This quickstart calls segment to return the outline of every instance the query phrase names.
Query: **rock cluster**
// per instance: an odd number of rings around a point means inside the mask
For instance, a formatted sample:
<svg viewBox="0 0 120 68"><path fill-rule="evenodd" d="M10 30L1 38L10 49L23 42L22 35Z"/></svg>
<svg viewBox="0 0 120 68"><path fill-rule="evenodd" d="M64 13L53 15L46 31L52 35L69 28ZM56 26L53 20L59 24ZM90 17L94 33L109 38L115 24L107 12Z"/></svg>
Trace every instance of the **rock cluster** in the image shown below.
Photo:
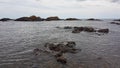
<svg viewBox="0 0 120 68"><path fill-rule="evenodd" d="M37 55L37 52L42 51L43 52L47 51L52 54L55 58L57 62L59 62L63 64L66 64L67 63L67 59L64 55L64 54L69 53L73 53L74 54L78 52L78 51L82 51L79 49L77 49L75 48L76 44L74 41L67 41L63 42L59 42L51 43L47 43L43 46L47 49L44 51L43 51L37 48L35 49L34 50L35 55Z"/></svg>
<svg viewBox="0 0 120 68"><path fill-rule="evenodd" d="M43 19L39 17L32 15L34 16L26 17L22 17L15 20L16 21L42 21Z"/></svg>
<svg viewBox="0 0 120 68"><path fill-rule="evenodd" d="M58 53L54 55L58 63L59 62L63 64L66 64L67 62L67 58L65 58L63 54L68 53L77 53L79 49L77 49L75 48L76 44L74 41L69 41L65 42L53 43L47 43L46 42L45 47L51 51L56 52Z"/></svg>

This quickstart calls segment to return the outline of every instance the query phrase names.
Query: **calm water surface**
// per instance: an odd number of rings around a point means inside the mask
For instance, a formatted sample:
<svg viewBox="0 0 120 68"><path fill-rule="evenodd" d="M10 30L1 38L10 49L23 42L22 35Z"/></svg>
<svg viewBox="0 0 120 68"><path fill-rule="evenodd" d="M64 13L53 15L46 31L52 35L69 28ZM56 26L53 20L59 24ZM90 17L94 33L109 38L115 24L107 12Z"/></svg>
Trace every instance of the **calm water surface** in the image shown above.
<svg viewBox="0 0 120 68"><path fill-rule="evenodd" d="M110 24L109 21L56 21L30 22L21 22L10 21L6 22L0 22L0 68L120 68L120 25ZM77 45L77 49L78 48L82 49L82 51L76 54L68 54L64 55L68 58L68 62L67 65L63 65L55 61L54 57L50 56L52 55L42 53L38 56L34 56L33 53L33 49L38 48L44 49L43 48L44 44L47 42L60 42L63 41L75 41ZM100 36L95 33L91 33L83 32L76 34L71 33L71 30L67 30L55 28L59 26L59 27L70 26L91 26L95 28L109 28L110 30L111 31L107 34L104 34Z"/></svg>

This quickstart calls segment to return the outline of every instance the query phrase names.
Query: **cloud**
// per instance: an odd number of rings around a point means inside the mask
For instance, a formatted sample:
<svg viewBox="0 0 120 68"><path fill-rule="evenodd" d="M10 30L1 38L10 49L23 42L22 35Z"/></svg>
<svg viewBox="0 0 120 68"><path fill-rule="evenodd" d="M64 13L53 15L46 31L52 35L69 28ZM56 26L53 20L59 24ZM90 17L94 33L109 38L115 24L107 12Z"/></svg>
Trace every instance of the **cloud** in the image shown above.
<svg viewBox="0 0 120 68"><path fill-rule="evenodd" d="M0 0L0 12L1 10L0 15L2 17L12 17L14 18L22 16L37 15L43 17L51 16L54 15L59 16L64 18L65 17L77 17L81 18L88 17L100 17L98 18L107 17L120 17L120 4L118 4L119 0L23 0L25 1L19 0Z"/></svg>

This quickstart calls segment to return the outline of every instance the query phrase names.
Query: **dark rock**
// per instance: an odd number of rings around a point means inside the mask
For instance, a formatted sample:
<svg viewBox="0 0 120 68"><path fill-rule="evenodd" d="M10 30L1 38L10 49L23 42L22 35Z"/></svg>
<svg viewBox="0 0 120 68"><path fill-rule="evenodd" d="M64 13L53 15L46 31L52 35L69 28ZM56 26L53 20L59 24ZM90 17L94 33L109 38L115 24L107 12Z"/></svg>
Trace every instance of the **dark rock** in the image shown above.
<svg viewBox="0 0 120 68"><path fill-rule="evenodd" d="M0 20L1 21L8 21L13 19L7 18L3 18L1 19Z"/></svg>
<svg viewBox="0 0 120 68"><path fill-rule="evenodd" d="M91 19L86 19L89 21L103 21L99 19L89 18Z"/></svg>
<svg viewBox="0 0 120 68"><path fill-rule="evenodd" d="M73 18L68 18L66 19L64 20L79 20L81 19Z"/></svg>
<svg viewBox="0 0 120 68"><path fill-rule="evenodd" d="M45 20L47 21L51 21L56 20L54 21L59 20L60 20L59 17L55 16L53 17L49 17Z"/></svg>
<svg viewBox="0 0 120 68"><path fill-rule="evenodd" d="M109 29L99 29L98 32L104 33L108 33L109 31Z"/></svg>
<svg viewBox="0 0 120 68"><path fill-rule="evenodd" d="M65 57L61 56L56 58L57 62L59 62L63 64L66 64L67 63L67 59Z"/></svg>
<svg viewBox="0 0 120 68"><path fill-rule="evenodd" d="M43 19L39 17L37 17L33 15L34 16L26 17L22 17L15 20L16 21L42 21Z"/></svg>

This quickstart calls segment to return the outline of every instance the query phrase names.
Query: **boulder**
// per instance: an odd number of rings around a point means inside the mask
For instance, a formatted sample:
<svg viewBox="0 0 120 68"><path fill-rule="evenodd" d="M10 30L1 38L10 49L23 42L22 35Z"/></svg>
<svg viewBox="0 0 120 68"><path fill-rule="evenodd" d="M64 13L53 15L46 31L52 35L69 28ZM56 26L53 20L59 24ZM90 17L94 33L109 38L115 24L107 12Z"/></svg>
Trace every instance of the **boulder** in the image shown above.
<svg viewBox="0 0 120 68"><path fill-rule="evenodd" d="M53 17L49 17L45 20L48 21L55 21L53 20L57 21L55 20L60 20L59 17L55 16Z"/></svg>
<svg viewBox="0 0 120 68"><path fill-rule="evenodd" d="M103 33L108 33L109 31L109 29L99 29L98 32Z"/></svg>
<svg viewBox="0 0 120 68"><path fill-rule="evenodd" d="M3 18L1 19L0 20L1 21L8 21L13 19L7 18Z"/></svg>
<svg viewBox="0 0 120 68"><path fill-rule="evenodd" d="M81 19L73 18L68 18L66 19L64 20L79 20Z"/></svg>
<svg viewBox="0 0 120 68"><path fill-rule="evenodd" d="M34 16L26 17L22 17L15 20L16 21L42 21L43 19L39 17L37 17L33 15Z"/></svg>

